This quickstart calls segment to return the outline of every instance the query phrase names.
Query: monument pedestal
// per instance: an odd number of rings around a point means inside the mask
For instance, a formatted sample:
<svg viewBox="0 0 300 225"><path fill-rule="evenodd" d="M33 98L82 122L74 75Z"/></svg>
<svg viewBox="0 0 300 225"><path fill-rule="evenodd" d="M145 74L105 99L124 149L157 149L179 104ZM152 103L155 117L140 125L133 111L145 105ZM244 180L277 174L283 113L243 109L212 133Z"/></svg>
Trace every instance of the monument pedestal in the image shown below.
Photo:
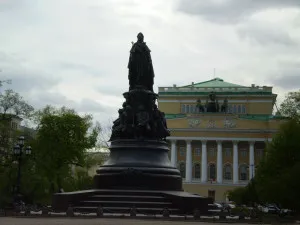
<svg viewBox="0 0 300 225"><path fill-rule="evenodd" d="M163 141L147 140L122 140L112 141L110 151L110 156L107 162L97 170L97 174L94 177L94 183L95 189L83 191L62 193L58 193L53 196L52 206L55 211L64 212L71 206L75 212L97 212L100 206L104 213L129 213L132 208L136 209L137 213L144 214L160 214L167 209L171 215L193 215L196 211L203 215L207 215L208 205L213 203L211 199L182 191L182 180L179 170L171 166L168 156L168 148L167 143Z"/></svg>
<svg viewBox="0 0 300 225"><path fill-rule="evenodd" d="M159 190L182 191L182 181L179 170L171 166L168 156L168 148L167 143L163 141L147 140L143 141L137 140L116 140L111 143L110 152L110 156L107 162L97 170L97 173L94 178L95 189L126 189L149 190Z"/></svg>

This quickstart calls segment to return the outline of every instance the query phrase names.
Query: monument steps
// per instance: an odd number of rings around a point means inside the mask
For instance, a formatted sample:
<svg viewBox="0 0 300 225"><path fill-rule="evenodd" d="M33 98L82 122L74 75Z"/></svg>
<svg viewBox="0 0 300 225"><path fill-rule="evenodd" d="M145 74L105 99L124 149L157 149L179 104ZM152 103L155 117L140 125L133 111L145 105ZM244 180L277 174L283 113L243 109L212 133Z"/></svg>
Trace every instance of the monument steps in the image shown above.
<svg viewBox="0 0 300 225"><path fill-rule="evenodd" d="M113 214L118 213L123 214L127 213L129 214L132 207L103 207L103 213L107 214ZM139 214L147 214L156 215L163 214L163 212L165 208L149 208L135 207L136 213ZM75 207L73 208L74 212L93 213L97 212L98 208L99 207ZM170 213L171 214L178 215L180 214L180 210L178 209L167 208Z"/></svg>
<svg viewBox="0 0 300 225"><path fill-rule="evenodd" d="M73 208L77 211L84 211L89 210L93 211L97 210L97 208L101 206L104 210L117 211L128 209L129 210L133 208L144 211L145 209L148 213L151 212L156 212L154 213L160 212L165 208L172 209L172 211L179 210L178 208L174 207L171 200L163 196L162 193L155 191L154 192L150 191L123 190L99 190L101 194L98 193L94 195L89 196L85 199L77 203Z"/></svg>

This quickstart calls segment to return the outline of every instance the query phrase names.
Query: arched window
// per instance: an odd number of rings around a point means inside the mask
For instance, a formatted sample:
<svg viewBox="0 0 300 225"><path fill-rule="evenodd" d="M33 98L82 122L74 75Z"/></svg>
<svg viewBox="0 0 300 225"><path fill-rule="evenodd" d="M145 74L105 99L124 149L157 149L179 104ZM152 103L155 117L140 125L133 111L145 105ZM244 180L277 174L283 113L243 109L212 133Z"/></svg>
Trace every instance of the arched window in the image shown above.
<svg viewBox="0 0 300 225"><path fill-rule="evenodd" d="M185 169L186 171L185 162L184 164L183 162L179 164L179 168L181 175L182 178L185 178Z"/></svg>
<svg viewBox="0 0 300 225"><path fill-rule="evenodd" d="M239 177L240 175L240 180L247 180L247 172L248 166L244 164L245 165L241 165L240 168L240 174Z"/></svg>
<svg viewBox="0 0 300 225"><path fill-rule="evenodd" d="M201 174L201 170L200 163L199 165L198 163L194 165L194 178L196 179L200 179Z"/></svg>
<svg viewBox="0 0 300 225"><path fill-rule="evenodd" d="M216 168L215 164L210 164L209 167L209 172L208 170L209 174L209 179L211 180L215 180L216 176Z"/></svg>
<svg viewBox="0 0 300 225"><path fill-rule="evenodd" d="M232 178L232 168L230 164L226 164L224 167L224 179L227 180L231 180Z"/></svg>

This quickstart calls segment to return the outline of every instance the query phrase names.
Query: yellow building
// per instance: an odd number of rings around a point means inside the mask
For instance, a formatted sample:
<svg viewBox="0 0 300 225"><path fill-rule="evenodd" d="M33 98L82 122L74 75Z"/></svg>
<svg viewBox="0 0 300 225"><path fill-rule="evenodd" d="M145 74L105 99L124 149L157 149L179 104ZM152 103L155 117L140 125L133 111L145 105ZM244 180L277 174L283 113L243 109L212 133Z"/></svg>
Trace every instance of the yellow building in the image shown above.
<svg viewBox="0 0 300 225"><path fill-rule="evenodd" d="M262 157L267 142L271 141L274 134L278 130L279 126L284 121L281 117L272 115L273 109L277 95L272 93L272 87L264 86L260 87L253 84L249 87L239 85L226 82L220 78L216 78L211 80L180 87L174 85L171 87L159 87L159 93L158 106L161 111L165 112L168 126L171 132L171 136L168 139L170 143L170 156L172 165L176 166L182 173L184 190L190 192L212 197L217 201L226 201L226 192L240 186L245 186L255 174L255 170L258 163ZM212 112L209 108L209 105L216 105L216 112ZM214 95L212 98L210 94Z"/></svg>

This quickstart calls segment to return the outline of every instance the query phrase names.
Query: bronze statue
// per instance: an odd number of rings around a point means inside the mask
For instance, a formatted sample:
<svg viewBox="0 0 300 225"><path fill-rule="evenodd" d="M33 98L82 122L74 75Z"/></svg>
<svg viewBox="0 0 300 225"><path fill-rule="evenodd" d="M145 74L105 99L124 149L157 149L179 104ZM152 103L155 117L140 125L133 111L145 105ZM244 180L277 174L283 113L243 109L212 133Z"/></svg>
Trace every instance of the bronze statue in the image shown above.
<svg viewBox="0 0 300 225"><path fill-rule="evenodd" d="M154 74L154 72L150 53L151 51L150 50L144 41L144 37L142 33L137 34L137 42L132 44L133 45L130 51L129 63L128 64L129 73L128 77L129 81L129 90L135 89L138 85L145 89L153 92Z"/></svg>
<svg viewBox="0 0 300 225"><path fill-rule="evenodd" d="M123 104L123 108L119 110L119 118L114 121L110 141L114 141L120 139L141 139L162 140L166 140L166 136L170 136L170 132L167 127L165 116L157 107L156 102L158 95L153 92L154 75L151 57L150 50L144 41L144 37L142 33L137 34L138 41L131 47L128 66L129 72L129 85L130 83L129 91L124 93L123 95L126 100Z"/></svg>
<svg viewBox="0 0 300 225"><path fill-rule="evenodd" d="M216 94L213 92L211 92L208 97L209 97L209 101L206 102L206 111L209 112L219 112L219 104L217 99L216 98Z"/></svg>

